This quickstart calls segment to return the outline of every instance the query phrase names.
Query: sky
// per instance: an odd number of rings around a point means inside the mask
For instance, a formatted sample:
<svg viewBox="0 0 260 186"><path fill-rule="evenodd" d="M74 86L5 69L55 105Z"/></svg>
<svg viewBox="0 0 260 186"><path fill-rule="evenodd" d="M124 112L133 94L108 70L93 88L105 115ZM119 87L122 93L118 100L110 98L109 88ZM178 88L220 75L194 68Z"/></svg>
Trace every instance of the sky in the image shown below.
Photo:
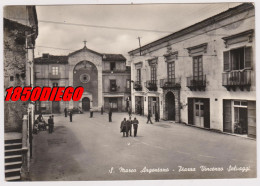
<svg viewBox="0 0 260 186"><path fill-rule="evenodd" d="M86 46L90 49L100 53L109 53L122 54L128 59L128 52L139 47L139 43L137 37L141 37L140 41L142 46L181 29L191 25L238 5L240 3L219 3L215 4L154 4L132 5L67 5L45 6L38 6L36 7L39 24L39 34L36 43L35 57L39 57L44 53L48 53L54 55L67 55L73 51L81 49L84 45L83 40L87 41ZM104 27L117 27L114 29L102 28ZM129 28L130 30L124 29Z"/></svg>

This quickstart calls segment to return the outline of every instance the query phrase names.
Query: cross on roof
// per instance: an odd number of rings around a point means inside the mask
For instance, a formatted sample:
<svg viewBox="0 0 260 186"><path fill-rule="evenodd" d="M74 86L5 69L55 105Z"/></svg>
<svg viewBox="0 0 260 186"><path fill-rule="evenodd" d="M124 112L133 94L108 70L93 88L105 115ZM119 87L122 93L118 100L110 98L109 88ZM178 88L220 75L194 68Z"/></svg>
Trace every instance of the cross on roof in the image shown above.
<svg viewBox="0 0 260 186"><path fill-rule="evenodd" d="M84 47L86 47L86 45L87 41L85 40L82 42L84 43Z"/></svg>

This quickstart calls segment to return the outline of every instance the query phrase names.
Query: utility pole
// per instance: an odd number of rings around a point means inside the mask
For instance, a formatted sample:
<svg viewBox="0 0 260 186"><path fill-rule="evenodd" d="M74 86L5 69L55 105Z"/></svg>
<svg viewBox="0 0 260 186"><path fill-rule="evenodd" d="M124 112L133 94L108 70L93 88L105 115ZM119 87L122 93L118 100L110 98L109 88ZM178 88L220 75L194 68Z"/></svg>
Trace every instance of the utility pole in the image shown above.
<svg viewBox="0 0 260 186"><path fill-rule="evenodd" d="M137 38L139 41L139 45L140 57L141 55L141 40L140 42L141 37L137 36L139 37Z"/></svg>

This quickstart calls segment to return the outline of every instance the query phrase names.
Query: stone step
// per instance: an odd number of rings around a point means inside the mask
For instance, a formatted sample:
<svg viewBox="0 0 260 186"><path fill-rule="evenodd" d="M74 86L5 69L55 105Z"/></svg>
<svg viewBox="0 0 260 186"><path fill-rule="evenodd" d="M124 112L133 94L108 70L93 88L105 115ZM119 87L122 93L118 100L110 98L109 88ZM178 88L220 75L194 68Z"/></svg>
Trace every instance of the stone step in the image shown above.
<svg viewBox="0 0 260 186"><path fill-rule="evenodd" d="M8 181L18 181L22 178L19 176L13 176L11 177L6 177L5 180Z"/></svg>
<svg viewBox="0 0 260 186"><path fill-rule="evenodd" d="M21 168L22 162L23 161L18 161L14 162L11 162L5 163L5 170L17 168Z"/></svg>
<svg viewBox="0 0 260 186"><path fill-rule="evenodd" d="M9 169L5 170L5 173L14 172L21 171L21 168L15 168L13 169Z"/></svg>
<svg viewBox="0 0 260 186"><path fill-rule="evenodd" d="M22 139L7 139L9 140L5 140L5 144L18 143L22 143Z"/></svg>
<svg viewBox="0 0 260 186"><path fill-rule="evenodd" d="M5 156L16 155L21 155L22 153L22 149L8 149L10 150L5 150Z"/></svg>
<svg viewBox="0 0 260 186"><path fill-rule="evenodd" d="M9 144L5 144L5 150L13 149L17 149L22 148L22 143L7 143Z"/></svg>
<svg viewBox="0 0 260 186"><path fill-rule="evenodd" d="M22 161L22 155L13 155L9 156L5 156L5 163L17 161Z"/></svg>
<svg viewBox="0 0 260 186"><path fill-rule="evenodd" d="M21 168L15 168L13 169L9 169L5 170L5 177L11 177L16 176L20 176L21 172Z"/></svg>

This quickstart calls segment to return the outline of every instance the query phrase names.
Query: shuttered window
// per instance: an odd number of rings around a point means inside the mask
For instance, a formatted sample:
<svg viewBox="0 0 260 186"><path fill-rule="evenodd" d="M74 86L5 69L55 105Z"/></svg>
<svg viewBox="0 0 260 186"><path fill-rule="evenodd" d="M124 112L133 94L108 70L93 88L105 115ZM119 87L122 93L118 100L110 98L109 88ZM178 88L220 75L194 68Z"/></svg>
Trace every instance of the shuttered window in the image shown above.
<svg viewBox="0 0 260 186"><path fill-rule="evenodd" d="M231 67L229 57L230 56L230 52L229 51L225 51L223 56L224 60L223 58L224 64L224 71L230 71L230 65Z"/></svg>
<svg viewBox="0 0 260 186"><path fill-rule="evenodd" d="M232 115L231 108L232 110L231 104L231 100L223 100L223 131L226 132L232 133Z"/></svg>
<svg viewBox="0 0 260 186"><path fill-rule="evenodd" d="M245 68L251 68L252 54L252 47L245 47Z"/></svg>
<svg viewBox="0 0 260 186"><path fill-rule="evenodd" d="M254 101L248 101L248 135L249 137L256 138L256 102Z"/></svg>
<svg viewBox="0 0 260 186"><path fill-rule="evenodd" d="M137 69L137 73L136 76L137 74L136 79L139 84L140 82L141 84L141 69Z"/></svg>
<svg viewBox="0 0 260 186"><path fill-rule="evenodd" d="M242 70L246 68L251 68L252 58L252 47L242 47L240 48L234 49L229 51L225 51L223 54L224 70L225 71L238 70Z"/></svg>
<svg viewBox="0 0 260 186"><path fill-rule="evenodd" d="M193 98L188 98L188 124L192 124L193 125L194 124L193 117L193 111L194 113L193 109L194 111L193 107L194 103L193 104L194 100Z"/></svg>
<svg viewBox="0 0 260 186"><path fill-rule="evenodd" d="M156 66L151 66L151 80L154 84L156 82L157 78L157 74L156 70L157 72Z"/></svg>

